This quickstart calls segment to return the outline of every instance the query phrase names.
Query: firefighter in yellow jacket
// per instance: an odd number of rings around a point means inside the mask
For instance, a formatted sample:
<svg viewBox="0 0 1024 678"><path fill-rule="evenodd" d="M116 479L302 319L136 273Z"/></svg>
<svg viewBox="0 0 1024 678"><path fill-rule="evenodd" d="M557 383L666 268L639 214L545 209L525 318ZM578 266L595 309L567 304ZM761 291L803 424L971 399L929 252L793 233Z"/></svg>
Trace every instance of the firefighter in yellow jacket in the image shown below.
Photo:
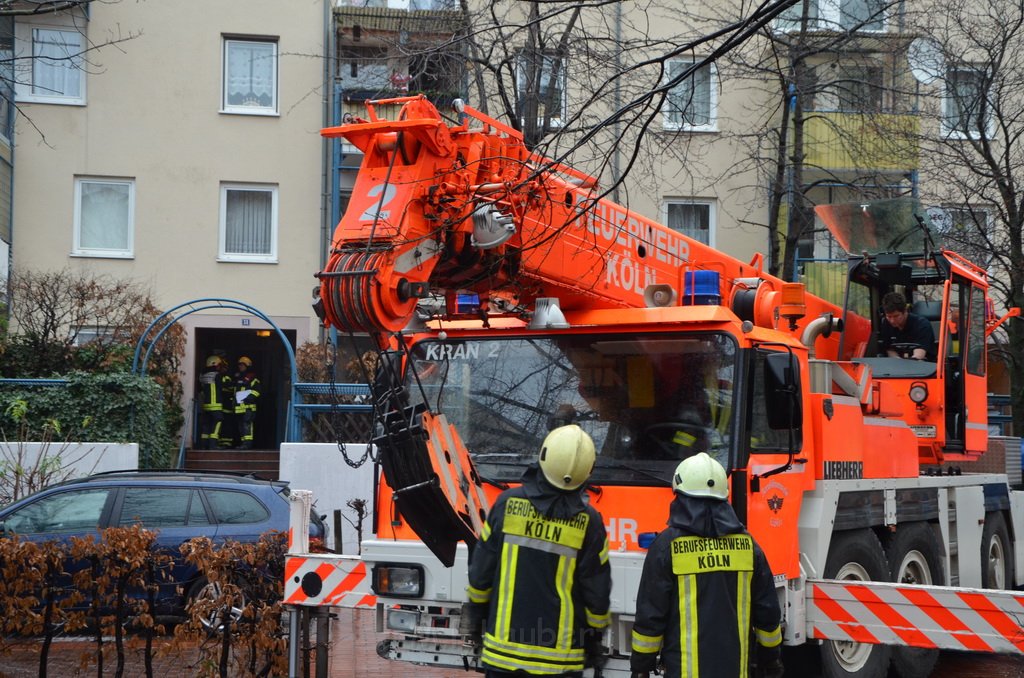
<svg viewBox="0 0 1024 678"><path fill-rule="evenodd" d="M781 611L770 568L762 550L746 530L728 502L728 480L723 466L704 452L683 460L676 468L672 483L675 494L667 527L654 539L645 559L636 601L636 616L632 633L631 669L634 678L646 678L661 663L665 668L665 678L745 678L749 675L751 635L756 639L759 674L773 678L781 677Z"/></svg>
<svg viewBox="0 0 1024 678"><path fill-rule="evenodd" d="M232 398L232 379L228 372L227 362L222 356L212 355L206 359L205 369L200 376L200 397L201 401L200 422L200 449L214 449L219 445L226 409L230 414L235 410Z"/></svg>
<svg viewBox="0 0 1024 678"><path fill-rule="evenodd" d="M525 472L521 486L503 491L492 505L480 538L470 555L467 615L482 625L482 660L488 677L516 675L581 676L585 665L600 667L604 660L601 637L609 622L611 580L606 533L600 513L588 504L584 488L595 464L595 448L592 440L578 425L567 425L552 430L543 442L537 463Z"/></svg>
<svg viewBox="0 0 1024 678"><path fill-rule="evenodd" d="M261 386L260 381L252 367L252 361L248 356L243 356L238 359L238 369L234 376L235 414L239 449L252 449L254 436L254 420L256 415Z"/></svg>

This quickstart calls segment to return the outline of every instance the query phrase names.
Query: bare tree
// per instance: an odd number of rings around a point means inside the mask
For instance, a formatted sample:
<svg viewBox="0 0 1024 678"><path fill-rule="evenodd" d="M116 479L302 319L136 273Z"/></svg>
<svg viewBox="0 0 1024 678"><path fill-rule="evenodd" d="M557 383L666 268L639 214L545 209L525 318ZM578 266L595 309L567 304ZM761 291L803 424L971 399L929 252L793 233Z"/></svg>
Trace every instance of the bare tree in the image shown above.
<svg viewBox="0 0 1024 678"><path fill-rule="evenodd" d="M1001 308L1024 307L1024 5L993 0L953 0L938 7L927 3L910 26L919 37L912 59L922 89L932 95L922 101L921 145L923 201L939 208L936 221L945 245L986 267L993 294ZM1006 342L1001 352L1009 368L1015 433L1024 432L1024 321L1016 317L1006 324Z"/></svg>

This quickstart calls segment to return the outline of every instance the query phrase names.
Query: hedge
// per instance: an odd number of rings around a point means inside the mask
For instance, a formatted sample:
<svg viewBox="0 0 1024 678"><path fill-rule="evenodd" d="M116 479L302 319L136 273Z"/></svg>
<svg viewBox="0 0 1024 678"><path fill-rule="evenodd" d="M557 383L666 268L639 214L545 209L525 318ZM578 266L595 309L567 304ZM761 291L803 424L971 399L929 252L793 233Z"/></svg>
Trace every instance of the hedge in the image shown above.
<svg viewBox="0 0 1024 678"><path fill-rule="evenodd" d="M147 467L169 467L175 458L176 443L174 433L168 429L169 409L160 386L150 378L126 373L95 373L75 372L65 376L67 386L26 386L15 384L0 384L0 432L7 441L20 440L131 443L138 443L140 452L140 465Z"/></svg>

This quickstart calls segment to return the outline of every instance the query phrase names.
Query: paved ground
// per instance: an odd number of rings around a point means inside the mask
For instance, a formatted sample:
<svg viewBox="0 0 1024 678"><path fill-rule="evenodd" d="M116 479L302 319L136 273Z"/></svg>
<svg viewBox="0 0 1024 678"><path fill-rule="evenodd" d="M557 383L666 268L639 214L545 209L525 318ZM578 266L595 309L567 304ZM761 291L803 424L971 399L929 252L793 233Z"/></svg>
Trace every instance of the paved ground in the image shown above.
<svg viewBox="0 0 1024 678"><path fill-rule="evenodd" d="M332 625L330 659L331 669L330 678L459 678L480 675L461 671L421 667L386 661L377 657L375 649L378 638L373 629L373 612L341 610ZM1024 657L1000 657L962 653L943 653L932 678L1024 678ZM54 678L66 678L96 676L96 666L81 667L81 654L89 651L89 643L81 641L58 642L51 651L47 675ZM25 643L14 647L11 654L0 657L0 678L26 678L39 676L39 648L37 643ZM198 674L195 657L187 653L155 658L153 674L159 678L192 678ZM130 650L125 676L135 678L145 675L141 650L135 647ZM111 658L106 665L105 675L114 675L114 663ZM790 674L797 678L815 678L809 675Z"/></svg>

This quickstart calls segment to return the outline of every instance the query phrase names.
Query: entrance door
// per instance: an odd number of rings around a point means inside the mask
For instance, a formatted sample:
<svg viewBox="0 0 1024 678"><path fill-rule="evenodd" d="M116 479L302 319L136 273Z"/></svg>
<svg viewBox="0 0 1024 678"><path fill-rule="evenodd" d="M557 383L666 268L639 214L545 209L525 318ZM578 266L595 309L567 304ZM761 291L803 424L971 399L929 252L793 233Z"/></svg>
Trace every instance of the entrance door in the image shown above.
<svg viewBox="0 0 1024 678"><path fill-rule="evenodd" d="M244 355L252 360L252 369L260 380L260 393L254 424L253 449L278 449L286 431L287 407L291 385L291 369L287 352L275 330L208 328L197 328L196 333L197 344L195 374L201 374L207 358L211 355L220 355L228 361L229 374L235 374L238 369L237 360ZM294 351L296 343L296 332L292 330L283 330ZM199 402L198 383L193 385L194 402ZM237 436L228 425L225 433L233 437L237 446Z"/></svg>

